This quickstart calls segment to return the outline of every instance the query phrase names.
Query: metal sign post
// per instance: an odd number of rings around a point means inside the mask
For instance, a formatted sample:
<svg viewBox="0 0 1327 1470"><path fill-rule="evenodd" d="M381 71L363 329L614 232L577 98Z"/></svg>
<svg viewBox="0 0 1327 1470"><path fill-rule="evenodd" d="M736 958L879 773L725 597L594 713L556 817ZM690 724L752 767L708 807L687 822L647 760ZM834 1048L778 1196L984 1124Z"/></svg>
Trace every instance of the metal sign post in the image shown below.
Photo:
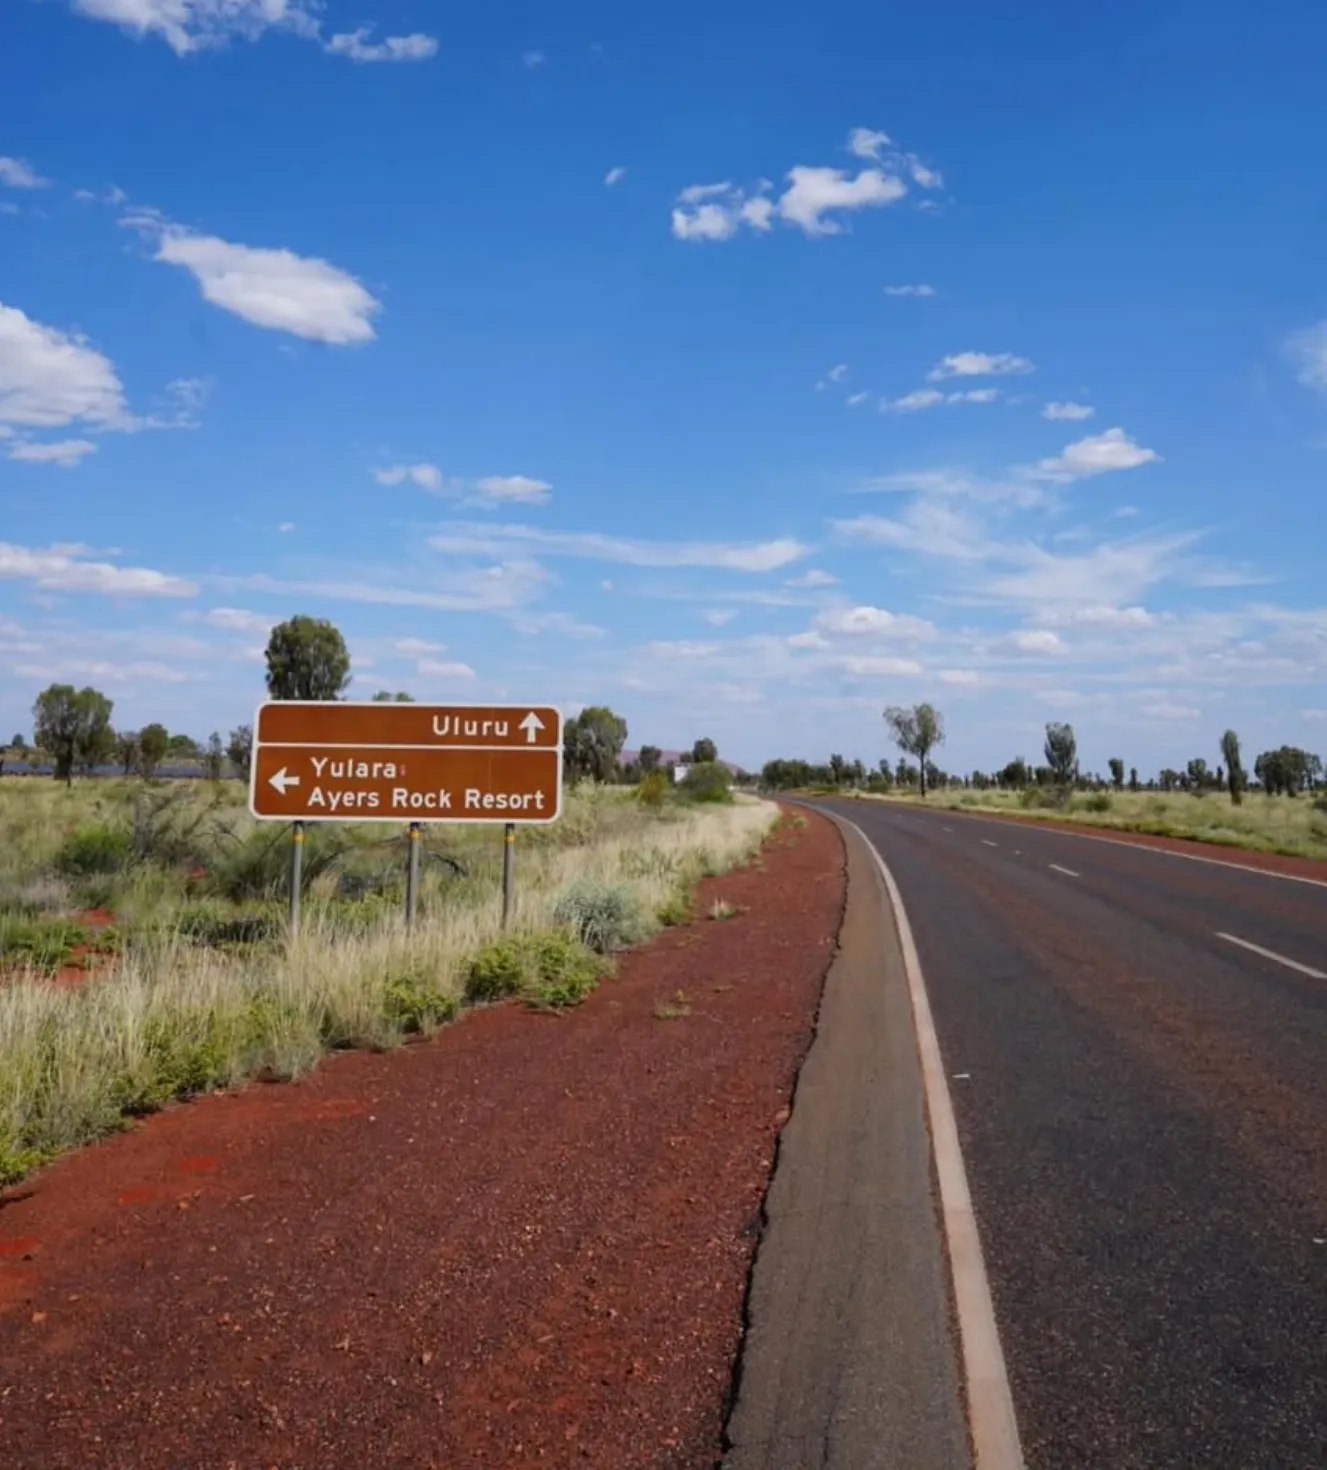
<svg viewBox="0 0 1327 1470"><path fill-rule="evenodd" d="M405 919L407 927L413 927L417 913L422 831L420 823L411 822L408 831L408 854Z"/></svg>
<svg viewBox="0 0 1327 1470"><path fill-rule="evenodd" d="M514 851L516 829L514 823L507 823L504 829L504 836L502 874L502 896L501 925L504 930L508 928L514 899L513 886Z"/></svg>
<svg viewBox="0 0 1327 1470"><path fill-rule="evenodd" d="M304 840L304 822L296 820L293 824L289 887L289 931L293 939L299 932L302 889L302 875Z"/></svg>

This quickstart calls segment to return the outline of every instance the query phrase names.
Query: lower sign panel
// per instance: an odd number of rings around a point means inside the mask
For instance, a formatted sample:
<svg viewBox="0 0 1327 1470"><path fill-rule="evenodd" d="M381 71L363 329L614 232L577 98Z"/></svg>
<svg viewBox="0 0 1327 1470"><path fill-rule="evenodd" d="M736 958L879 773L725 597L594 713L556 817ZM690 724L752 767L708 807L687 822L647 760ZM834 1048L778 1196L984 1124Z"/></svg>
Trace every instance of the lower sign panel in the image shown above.
<svg viewBox="0 0 1327 1470"><path fill-rule="evenodd" d="M548 823L559 818L561 793L561 750L554 748L445 749L378 747L260 746L255 750L249 806L257 818L286 821L334 821Z"/></svg>

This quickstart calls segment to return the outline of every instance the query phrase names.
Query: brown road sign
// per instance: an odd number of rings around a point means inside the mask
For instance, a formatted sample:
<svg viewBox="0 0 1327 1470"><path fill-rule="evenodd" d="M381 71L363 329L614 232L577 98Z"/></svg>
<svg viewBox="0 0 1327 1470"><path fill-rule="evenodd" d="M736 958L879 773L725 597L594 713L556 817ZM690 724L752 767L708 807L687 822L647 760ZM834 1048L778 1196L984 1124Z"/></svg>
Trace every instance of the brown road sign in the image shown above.
<svg viewBox="0 0 1327 1470"><path fill-rule="evenodd" d="M562 788L562 719L558 709L539 705L487 706L333 702L267 702L256 711L249 808L260 820L331 821L550 823L560 815Z"/></svg>

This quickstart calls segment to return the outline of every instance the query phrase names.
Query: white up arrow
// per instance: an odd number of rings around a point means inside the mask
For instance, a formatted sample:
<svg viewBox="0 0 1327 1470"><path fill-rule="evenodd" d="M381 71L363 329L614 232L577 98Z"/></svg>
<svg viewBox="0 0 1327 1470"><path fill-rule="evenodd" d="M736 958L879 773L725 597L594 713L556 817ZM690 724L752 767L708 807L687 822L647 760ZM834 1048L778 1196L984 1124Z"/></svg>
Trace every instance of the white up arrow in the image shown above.
<svg viewBox="0 0 1327 1470"><path fill-rule="evenodd" d="M539 732L544 728L544 722L533 712L529 712L518 726L527 732L527 743L535 743Z"/></svg>
<svg viewBox="0 0 1327 1470"><path fill-rule="evenodd" d="M288 788L293 786L298 787L301 783L301 777L287 774L287 770L283 767L269 778L269 784L277 790L279 794L284 796Z"/></svg>

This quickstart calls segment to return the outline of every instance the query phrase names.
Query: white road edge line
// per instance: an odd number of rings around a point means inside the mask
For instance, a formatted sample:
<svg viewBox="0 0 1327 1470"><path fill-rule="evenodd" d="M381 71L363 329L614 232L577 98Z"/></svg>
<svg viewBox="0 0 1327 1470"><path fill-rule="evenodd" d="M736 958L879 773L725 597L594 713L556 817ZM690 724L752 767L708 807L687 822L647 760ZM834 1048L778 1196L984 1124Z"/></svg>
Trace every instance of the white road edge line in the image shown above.
<svg viewBox="0 0 1327 1470"><path fill-rule="evenodd" d="M988 839L981 839L982 843L985 845L993 847L998 847L998 843L995 842Z"/></svg>
<svg viewBox="0 0 1327 1470"><path fill-rule="evenodd" d="M1220 931L1214 931L1219 938L1315 979L1327 980L1327 973L1314 968L1231 934Z"/></svg>
<svg viewBox="0 0 1327 1470"><path fill-rule="evenodd" d="M1079 878L1081 875L1075 871L1054 863L1047 864L1050 869L1072 878Z"/></svg>
<svg viewBox="0 0 1327 1470"><path fill-rule="evenodd" d="M875 858L888 893L900 939L916 1031L959 1328L976 1470L1025 1470L1015 1411L952 1105L918 952L900 891L887 864L859 826L840 817L861 836Z"/></svg>

